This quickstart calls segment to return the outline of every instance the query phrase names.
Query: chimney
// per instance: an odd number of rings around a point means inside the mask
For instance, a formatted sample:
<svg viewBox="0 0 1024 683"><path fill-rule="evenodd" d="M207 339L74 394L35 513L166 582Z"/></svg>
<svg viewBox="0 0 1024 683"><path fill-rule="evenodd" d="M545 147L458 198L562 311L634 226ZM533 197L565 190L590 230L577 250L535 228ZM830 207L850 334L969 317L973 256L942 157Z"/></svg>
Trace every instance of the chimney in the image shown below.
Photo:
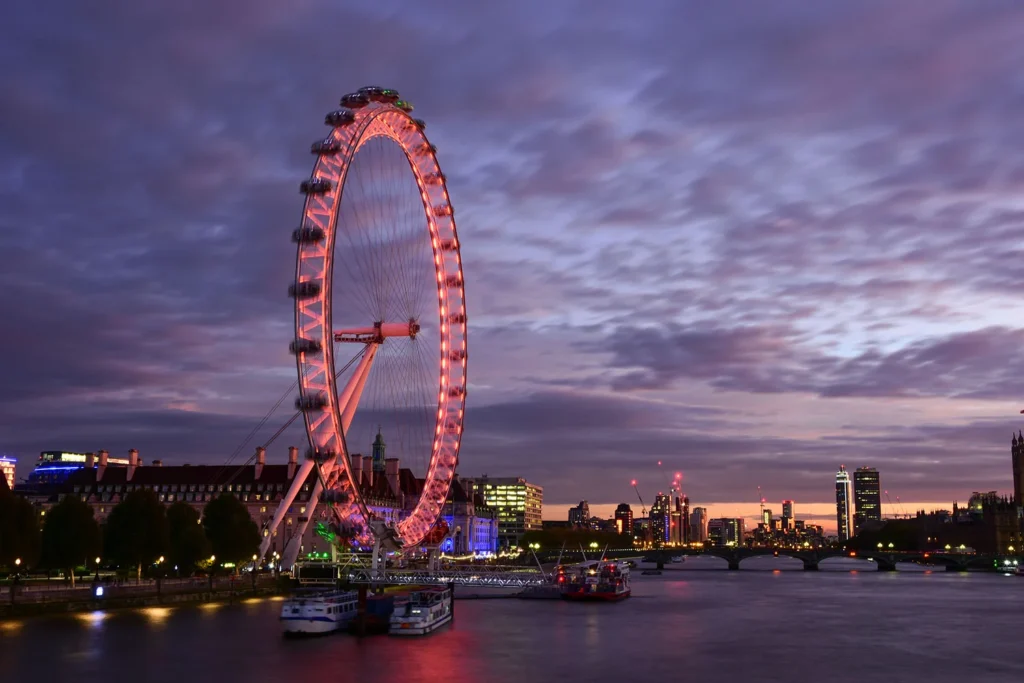
<svg viewBox="0 0 1024 683"><path fill-rule="evenodd" d="M365 483L368 487L372 487L374 482L373 461L372 456L363 456L363 475Z"/></svg>
<svg viewBox="0 0 1024 683"><path fill-rule="evenodd" d="M266 461L266 453L265 448L257 446L255 456L255 474L254 478L258 480L260 477Z"/></svg>
<svg viewBox="0 0 1024 683"><path fill-rule="evenodd" d="M98 452L98 463L96 479L97 482L101 481L108 463L108 453L105 449Z"/></svg>
<svg viewBox="0 0 1024 683"><path fill-rule="evenodd" d="M131 481L137 467L138 467L139 463L138 451L135 449L129 449L129 465L127 470L126 481Z"/></svg>
<svg viewBox="0 0 1024 683"><path fill-rule="evenodd" d="M400 467L398 458L385 458L385 472L390 490L396 498L400 498L399 483L399 471Z"/></svg>
<svg viewBox="0 0 1024 683"><path fill-rule="evenodd" d="M162 460L158 459L154 459L156 460L153 460L152 465L155 467L162 467Z"/></svg>
<svg viewBox="0 0 1024 683"><path fill-rule="evenodd" d="M86 453L85 468L88 469L92 469L95 464L95 457L94 453L90 452Z"/></svg>
<svg viewBox="0 0 1024 683"><path fill-rule="evenodd" d="M360 488L362 484L362 458L358 453L349 457L351 476L352 480L357 488Z"/></svg>
<svg viewBox="0 0 1024 683"><path fill-rule="evenodd" d="M298 467L298 448L293 446L289 448L287 477L290 482L294 478Z"/></svg>

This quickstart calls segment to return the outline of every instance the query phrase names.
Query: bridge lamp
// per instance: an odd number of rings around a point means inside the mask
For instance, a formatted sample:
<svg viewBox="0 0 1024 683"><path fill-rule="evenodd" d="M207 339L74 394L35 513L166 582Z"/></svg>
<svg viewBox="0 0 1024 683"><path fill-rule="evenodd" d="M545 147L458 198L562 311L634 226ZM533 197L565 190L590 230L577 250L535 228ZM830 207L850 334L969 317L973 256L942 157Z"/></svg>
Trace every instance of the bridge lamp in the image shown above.
<svg viewBox="0 0 1024 683"><path fill-rule="evenodd" d="M596 541L592 541L590 544L590 546L592 549L596 549L598 547L598 543Z"/></svg>
<svg viewBox="0 0 1024 683"><path fill-rule="evenodd" d="M101 563L101 558L97 556L95 559L95 564L98 565Z"/></svg>
<svg viewBox="0 0 1024 683"><path fill-rule="evenodd" d="M1008 551L1012 553L1015 549L1014 546L1008 546Z"/></svg>
<svg viewBox="0 0 1024 683"><path fill-rule="evenodd" d="M892 549L894 546L894 545L891 541L888 545L888 548Z"/></svg>
<svg viewBox="0 0 1024 683"><path fill-rule="evenodd" d="M883 543L881 542L880 541L877 545L878 548L881 549L883 548Z"/></svg>
<svg viewBox="0 0 1024 683"><path fill-rule="evenodd" d="M20 567L21 563L21 559L20 558L16 558L15 562L15 566L18 567Z"/></svg>
<svg viewBox="0 0 1024 683"><path fill-rule="evenodd" d="M950 544L946 544L944 547L946 551L952 550Z"/></svg>

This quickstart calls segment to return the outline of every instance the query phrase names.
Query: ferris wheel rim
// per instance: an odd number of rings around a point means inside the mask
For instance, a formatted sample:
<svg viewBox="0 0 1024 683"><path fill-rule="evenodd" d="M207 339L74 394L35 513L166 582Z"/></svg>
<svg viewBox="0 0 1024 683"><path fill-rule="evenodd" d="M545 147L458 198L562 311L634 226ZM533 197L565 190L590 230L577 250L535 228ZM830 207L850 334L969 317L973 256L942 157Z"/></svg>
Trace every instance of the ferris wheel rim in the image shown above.
<svg viewBox="0 0 1024 683"><path fill-rule="evenodd" d="M338 519L361 529L355 536L356 543L366 543L371 535L370 524L372 517L353 477L337 387L332 309L334 293L333 273L339 217L350 169L358 151L372 139L387 138L402 150L418 187L433 258L438 300L440 371L432 448L422 490L416 504L397 525L396 534L409 547L420 543L435 523L448 496L460 450L465 405L467 348L465 292L459 241L445 179L421 123L390 102L374 102L355 111L347 124L333 126L330 135L312 146L317 158L311 177L301 187L306 194L301 229L319 229L322 233L322 246L298 238L295 278L295 356L310 456L319 470L322 461L342 470L333 481L349 498L333 508ZM323 396L326 404L320 411L308 409L315 396ZM319 279L319 291L308 297L315 287L303 285Z"/></svg>

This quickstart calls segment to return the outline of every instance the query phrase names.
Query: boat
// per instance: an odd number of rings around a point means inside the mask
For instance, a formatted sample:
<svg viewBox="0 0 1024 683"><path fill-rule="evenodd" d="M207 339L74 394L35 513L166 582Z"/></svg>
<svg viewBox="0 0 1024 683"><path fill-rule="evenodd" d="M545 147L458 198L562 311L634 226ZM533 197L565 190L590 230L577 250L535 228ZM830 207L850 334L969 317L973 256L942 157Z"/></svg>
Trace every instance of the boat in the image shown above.
<svg viewBox="0 0 1024 683"><path fill-rule="evenodd" d="M573 601L618 601L629 597L631 593L630 584L630 569L620 562L599 560L581 563L572 568L572 572L561 574L558 579L562 589L561 594L562 599Z"/></svg>
<svg viewBox="0 0 1024 683"><path fill-rule="evenodd" d="M452 593L449 588L435 587L412 591L405 600L396 600L390 620L389 633L393 635L423 635L434 631L451 621L453 616L452 603Z"/></svg>
<svg viewBox="0 0 1024 683"><path fill-rule="evenodd" d="M283 603L280 619L283 625L285 635L312 635L329 633L343 628L357 615L358 597L357 592L310 589L300 589Z"/></svg>

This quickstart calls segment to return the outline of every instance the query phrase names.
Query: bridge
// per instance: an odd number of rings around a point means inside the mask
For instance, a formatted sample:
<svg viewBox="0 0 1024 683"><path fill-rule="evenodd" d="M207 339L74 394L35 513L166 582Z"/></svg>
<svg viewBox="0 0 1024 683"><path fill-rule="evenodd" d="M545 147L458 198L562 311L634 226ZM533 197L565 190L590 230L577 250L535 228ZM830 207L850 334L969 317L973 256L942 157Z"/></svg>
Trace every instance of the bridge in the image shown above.
<svg viewBox="0 0 1024 683"><path fill-rule="evenodd" d="M821 562L833 558L849 558L860 559L875 562L878 571L897 571L897 564L906 562L944 567L946 571L964 572L973 569L997 570L1004 566L1004 560L1011 559L1000 556L963 553L882 550L865 552L848 551L839 549L809 549L716 547L703 549L665 549L644 553L644 560L655 563L659 569L669 562L671 557L686 556L709 556L724 559L729 570L739 570L742 562L753 557L787 557L799 560L803 563L803 569L807 571L818 571Z"/></svg>

